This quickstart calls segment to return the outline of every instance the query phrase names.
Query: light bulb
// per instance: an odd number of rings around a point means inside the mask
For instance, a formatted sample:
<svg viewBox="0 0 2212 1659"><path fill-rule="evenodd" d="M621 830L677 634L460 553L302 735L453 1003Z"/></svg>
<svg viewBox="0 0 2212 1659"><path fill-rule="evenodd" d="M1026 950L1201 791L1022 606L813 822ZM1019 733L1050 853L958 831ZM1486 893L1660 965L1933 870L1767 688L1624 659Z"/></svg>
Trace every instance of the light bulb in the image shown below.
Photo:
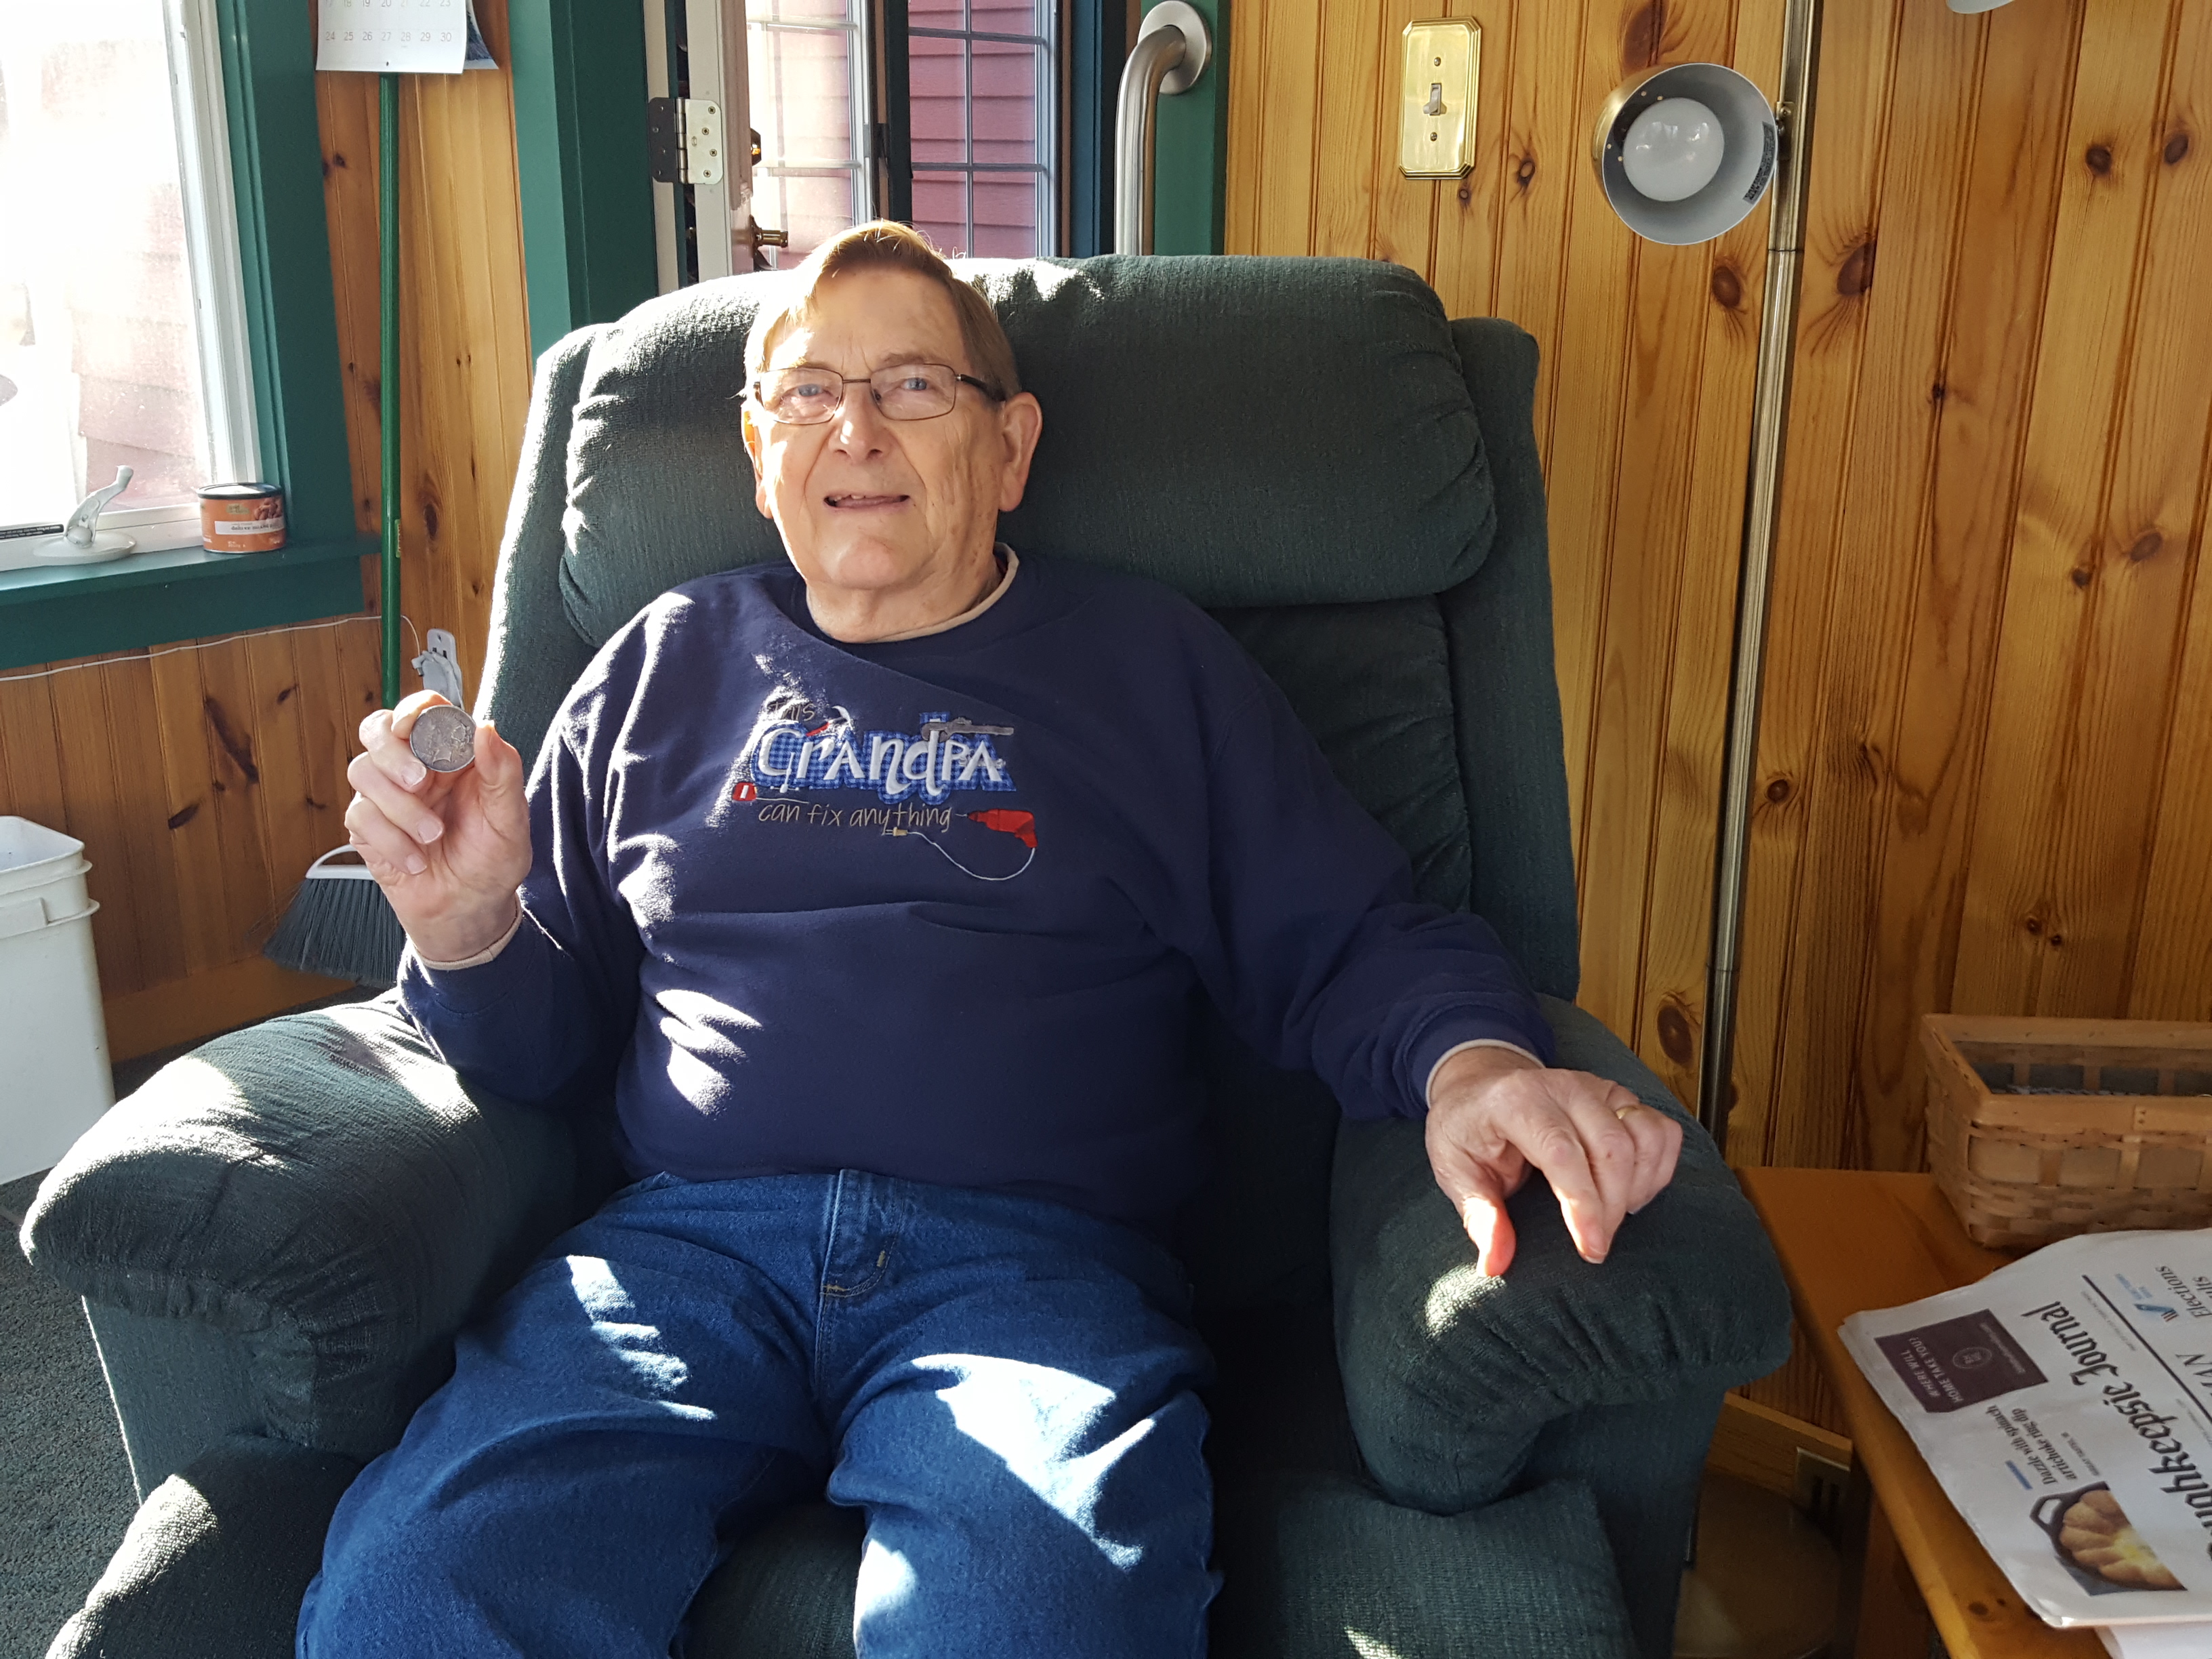
<svg viewBox="0 0 2212 1659"><path fill-rule="evenodd" d="M1678 202L1698 193L1719 172L1726 148L1720 121L1711 108L1692 98L1665 98L1645 109L1632 124L1623 143L1621 166L1631 185L1646 198L1659 202Z"/></svg>

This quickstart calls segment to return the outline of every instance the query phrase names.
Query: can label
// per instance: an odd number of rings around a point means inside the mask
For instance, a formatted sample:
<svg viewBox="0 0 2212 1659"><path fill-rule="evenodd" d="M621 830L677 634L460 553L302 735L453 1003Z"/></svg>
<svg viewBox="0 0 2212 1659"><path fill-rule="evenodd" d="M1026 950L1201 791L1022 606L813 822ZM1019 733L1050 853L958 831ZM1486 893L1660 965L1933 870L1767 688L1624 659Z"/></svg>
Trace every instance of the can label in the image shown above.
<svg viewBox="0 0 2212 1659"><path fill-rule="evenodd" d="M208 550L227 552L265 552L281 550L286 543L286 522L283 495L273 490L265 495L202 495L201 501L203 544Z"/></svg>

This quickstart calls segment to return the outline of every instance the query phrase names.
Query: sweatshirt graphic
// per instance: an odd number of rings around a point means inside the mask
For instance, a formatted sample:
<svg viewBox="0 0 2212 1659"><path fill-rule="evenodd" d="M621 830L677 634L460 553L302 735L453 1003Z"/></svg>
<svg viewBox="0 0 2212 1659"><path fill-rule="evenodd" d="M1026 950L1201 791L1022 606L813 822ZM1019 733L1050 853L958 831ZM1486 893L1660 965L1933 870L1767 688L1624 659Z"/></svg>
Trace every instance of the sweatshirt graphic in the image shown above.
<svg viewBox="0 0 2212 1659"><path fill-rule="evenodd" d="M946 1184L1027 1192L1146 1227L1158 1224L1201 1178L1203 1105L1189 1060L1192 1010L1202 995L1272 1064L1318 1072L1354 1116L1419 1115L1429 1067L1450 1046L1487 1036L1548 1056L1552 1039L1517 969L1481 920L1414 902L1404 854L1345 793L1277 689L1211 618L1158 585L1028 555L1000 600L949 632L872 646L837 643L814 629L795 572L758 568L708 579L665 594L609 642L572 691L538 757L530 787L535 866L523 889L526 925L483 967L432 974L408 958L401 994L424 1035L471 1083L511 1099L553 1103L613 1089L623 1151L634 1171L706 1179L853 1168Z"/></svg>

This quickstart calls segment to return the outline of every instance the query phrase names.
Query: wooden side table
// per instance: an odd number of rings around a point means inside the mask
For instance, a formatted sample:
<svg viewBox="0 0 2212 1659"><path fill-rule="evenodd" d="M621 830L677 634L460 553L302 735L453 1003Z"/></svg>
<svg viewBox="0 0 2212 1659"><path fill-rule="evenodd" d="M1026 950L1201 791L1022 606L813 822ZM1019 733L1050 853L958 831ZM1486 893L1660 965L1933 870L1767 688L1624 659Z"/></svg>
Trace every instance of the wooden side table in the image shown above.
<svg viewBox="0 0 2212 1659"><path fill-rule="evenodd" d="M1837 1328L1850 1313L1907 1304L1977 1280L2014 1257L1977 1246L1966 1237L1929 1175L1750 1168L1738 1176L1776 1243L1798 1319L1845 1414L1855 1451L1855 1475L1872 1487L1855 1651L1864 1659L1893 1659L1905 1653L1915 1613L1883 1596L1886 1558L1901 1555L1953 1659L2103 1659L2104 1649L2093 1632L2054 1630L2027 1609L1942 1491L1923 1458L1843 1346Z"/></svg>

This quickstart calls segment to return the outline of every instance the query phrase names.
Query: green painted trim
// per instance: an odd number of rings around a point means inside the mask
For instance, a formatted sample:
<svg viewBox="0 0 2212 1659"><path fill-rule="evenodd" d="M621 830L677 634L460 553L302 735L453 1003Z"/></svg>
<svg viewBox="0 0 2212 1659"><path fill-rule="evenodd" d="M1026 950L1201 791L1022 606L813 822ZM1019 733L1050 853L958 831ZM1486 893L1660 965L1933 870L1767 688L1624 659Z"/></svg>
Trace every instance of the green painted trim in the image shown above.
<svg viewBox="0 0 2212 1659"><path fill-rule="evenodd" d="M1070 147L1064 161L1070 204L1071 255L1081 257L1111 252L1113 234L1113 156L1118 88L1125 52L1127 0L1071 0L1069 32Z"/></svg>
<svg viewBox="0 0 2212 1659"><path fill-rule="evenodd" d="M1219 253L1224 246L1230 0L1188 0L1205 18L1212 38L1207 65L1198 82L1183 94L1160 99L1157 122L1154 195L1154 252L1160 254Z"/></svg>
<svg viewBox="0 0 2212 1659"><path fill-rule="evenodd" d="M140 555L100 565L24 568L0 572L0 670L352 613L364 605L361 559L376 553L374 539L349 534L343 538L295 544L272 555L215 554L194 547Z"/></svg>
<svg viewBox="0 0 2212 1659"><path fill-rule="evenodd" d="M641 7L611 0L511 0L508 15L519 176L533 355L542 353L564 335L588 323L615 320L658 290L646 121L647 81Z"/></svg>
<svg viewBox="0 0 2212 1659"><path fill-rule="evenodd" d="M314 33L295 0L216 0L264 477L284 485L290 533L303 543L350 536L354 517L313 78Z"/></svg>

